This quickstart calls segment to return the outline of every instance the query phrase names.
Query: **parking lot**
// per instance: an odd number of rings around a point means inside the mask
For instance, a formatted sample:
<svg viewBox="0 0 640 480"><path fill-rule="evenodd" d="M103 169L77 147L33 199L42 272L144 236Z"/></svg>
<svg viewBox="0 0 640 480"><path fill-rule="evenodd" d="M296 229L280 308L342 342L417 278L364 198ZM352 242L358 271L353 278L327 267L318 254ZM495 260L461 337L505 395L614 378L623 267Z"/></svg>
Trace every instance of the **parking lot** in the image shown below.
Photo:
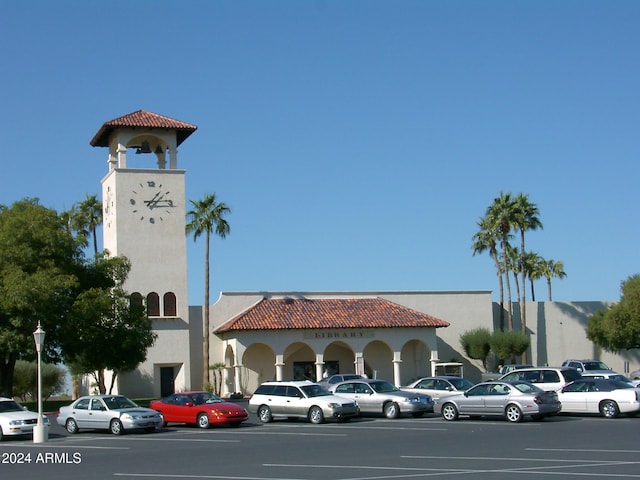
<svg viewBox="0 0 640 480"><path fill-rule="evenodd" d="M252 415L250 420L237 428L222 427L203 430L192 427L171 425L154 433L130 433L123 436L87 431L71 436L53 421L48 443L34 445L30 439L5 439L0 445L0 474L3 479L31 479L41 476L49 480L74 478L93 479L267 479L332 480L434 478L478 480L487 479L539 478L559 475L565 478L639 478L640 455L637 438L640 418L626 417L616 419L559 416L540 422L527 421L517 424L495 419L445 421L437 416L390 420L383 418L357 418L348 423L313 425L303 421L278 421L263 425Z"/></svg>

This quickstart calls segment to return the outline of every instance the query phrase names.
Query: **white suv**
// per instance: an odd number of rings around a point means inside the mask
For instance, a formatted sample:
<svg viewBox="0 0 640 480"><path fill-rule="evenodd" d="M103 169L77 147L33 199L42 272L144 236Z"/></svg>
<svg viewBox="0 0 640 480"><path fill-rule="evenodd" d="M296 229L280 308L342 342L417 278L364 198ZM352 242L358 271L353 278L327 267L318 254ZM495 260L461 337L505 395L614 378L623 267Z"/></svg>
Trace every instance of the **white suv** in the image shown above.
<svg viewBox="0 0 640 480"><path fill-rule="evenodd" d="M499 379L502 381L508 381L523 380L531 383L546 391L559 391L566 385L571 382L581 378L581 374L575 368L565 367L535 367L516 370L504 375Z"/></svg>
<svg viewBox="0 0 640 480"><path fill-rule="evenodd" d="M562 364L563 367L569 367L574 368L582 374L591 373L600 373L609 372L613 371L603 362L598 360L580 360L568 359L570 360L565 360Z"/></svg>
<svg viewBox="0 0 640 480"><path fill-rule="evenodd" d="M327 419L336 419L340 421L347 421L359 414L359 409L357 403L349 399L334 395L322 386L308 381L291 381L289 382L266 382L260 385L249 399L249 412L257 414L261 422L266 423L271 422L275 417L294 418L305 418L315 424L323 423Z"/></svg>

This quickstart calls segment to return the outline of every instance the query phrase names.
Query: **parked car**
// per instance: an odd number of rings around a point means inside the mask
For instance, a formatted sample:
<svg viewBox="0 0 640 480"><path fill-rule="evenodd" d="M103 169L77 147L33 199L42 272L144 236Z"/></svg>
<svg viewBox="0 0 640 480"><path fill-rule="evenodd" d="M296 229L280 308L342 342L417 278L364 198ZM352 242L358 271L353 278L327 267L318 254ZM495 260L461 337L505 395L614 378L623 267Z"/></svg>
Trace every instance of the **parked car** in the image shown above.
<svg viewBox="0 0 640 480"><path fill-rule="evenodd" d="M271 422L275 417L294 418L307 418L311 423L319 424L328 419L335 419L341 421L348 421L359 414L358 404L351 400L336 396L319 384L308 381L293 381L289 382L265 382L259 386L249 399L249 412L257 414L261 422L266 423Z"/></svg>
<svg viewBox="0 0 640 480"><path fill-rule="evenodd" d="M0 397L0 441L6 436L15 436L32 434L34 428L37 424L38 418L38 414L27 410L11 398ZM49 419L44 415L43 420L45 425L49 426Z"/></svg>
<svg viewBox="0 0 640 480"><path fill-rule="evenodd" d="M226 401L211 392L201 391L194 392L182 392L172 394L160 400L150 401L150 408L160 413L164 425L171 423L183 423L196 425L200 428L206 429L213 425L224 424L236 427L248 419L248 411L238 404Z"/></svg>
<svg viewBox="0 0 640 480"><path fill-rule="evenodd" d="M162 425L162 418L159 413L152 409L141 407L127 397L120 395L92 395L80 397L70 405L60 407L56 422L72 434L78 433L82 429L105 429L116 435L120 435L130 430L141 429L151 432Z"/></svg>
<svg viewBox="0 0 640 480"><path fill-rule="evenodd" d="M640 393L637 388L618 380L583 377L566 386L558 393L558 397L562 404L562 413L595 413L607 418L614 418L623 413L634 414L640 412Z"/></svg>
<svg viewBox="0 0 640 480"><path fill-rule="evenodd" d="M633 380L640 380L640 369L639 369L629 373L629 378Z"/></svg>
<svg viewBox="0 0 640 480"><path fill-rule="evenodd" d="M443 418L448 421L456 421L460 415L468 415L472 417L487 416L502 416L511 422L521 422L527 415L536 420L542 420L547 416L556 415L561 411L562 407L556 392L543 390L529 382L516 380L517 381L496 381L479 383L466 391L443 399L436 404L436 411L442 414Z"/></svg>
<svg viewBox="0 0 640 480"><path fill-rule="evenodd" d="M401 390L389 382L376 379L355 379L332 385L329 389L337 395L351 399L357 403L362 413L384 414L387 418L394 419L407 412L417 418L427 413L432 413L434 408L434 401L429 395Z"/></svg>
<svg viewBox="0 0 640 480"><path fill-rule="evenodd" d="M516 370L502 376L499 380L504 381L514 381L518 380L530 382L544 390L549 390L558 391L571 382L581 377L580 373L575 368L565 367L535 367Z"/></svg>
<svg viewBox="0 0 640 480"><path fill-rule="evenodd" d="M582 378L601 378L614 380L618 380L629 384L635 387L640 386L640 380L633 380L622 374L613 371L607 372L594 372L589 371L582 374Z"/></svg>
<svg viewBox="0 0 640 480"><path fill-rule="evenodd" d="M365 378L361 375L357 374L334 374L323 380L318 383L328 388L332 385L338 383L348 380L358 379Z"/></svg>
<svg viewBox="0 0 640 480"><path fill-rule="evenodd" d="M570 360L565 360L562 364L563 367L567 367L574 368L582 374L588 372L608 372L613 371L604 362L597 360L582 360L568 359Z"/></svg>
<svg viewBox="0 0 640 480"><path fill-rule="evenodd" d="M475 384L471 381L460 377L450 376L435 376L433 377L427 377L419 379L402 388L400 390L426 394L432 397L435 403L439 399L459 393L468 389Z"/></svg>

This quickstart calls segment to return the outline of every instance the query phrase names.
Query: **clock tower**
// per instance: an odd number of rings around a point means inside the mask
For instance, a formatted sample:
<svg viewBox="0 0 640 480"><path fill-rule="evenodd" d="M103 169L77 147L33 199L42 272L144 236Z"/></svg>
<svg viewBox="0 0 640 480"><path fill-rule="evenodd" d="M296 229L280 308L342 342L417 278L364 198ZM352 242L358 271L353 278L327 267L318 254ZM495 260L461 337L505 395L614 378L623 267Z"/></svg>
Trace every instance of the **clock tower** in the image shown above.
<svg viewBox="0 0 640 480"><path fill-rule="evenodd" d="M151 112L140 110L105 122L91 141L93 147L108 147L108 172L102 180L103 220L103 244L112 256L126 256L131 262L132 268L124 287L131 294L131 301L144 304L158 338L147 354L147 360L135 371L118 375L118 390L131 396L162 396L191 387L192 379L190 363L198 348L190 348L190 333L201 327L189 323L185 221L186 214L185 171L178 168L177 149L198 127Z"/></svg>

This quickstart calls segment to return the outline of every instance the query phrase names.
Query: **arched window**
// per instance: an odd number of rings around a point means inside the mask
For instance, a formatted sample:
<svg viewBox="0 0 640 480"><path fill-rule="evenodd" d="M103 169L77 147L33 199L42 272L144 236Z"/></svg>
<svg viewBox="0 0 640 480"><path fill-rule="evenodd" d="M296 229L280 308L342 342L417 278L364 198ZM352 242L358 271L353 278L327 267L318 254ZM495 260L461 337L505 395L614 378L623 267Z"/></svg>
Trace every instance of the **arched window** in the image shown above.
<svg viewBox="0 0 640 480"><path fill-rule="evenodd" d="M147 315L151 317L152 316L160 316L160 307L159 296L156 292L152 292L147 295Z"/></svg>
<svg viewBox="0 0 640 480"><path fill-rule="evenodd" d="M163 300L164 312L164 316L168 317L171 316L177 316L176 299L176 295L172 292L168 292L164 294Z"/></svg>
<svg viewBox="0 0 640 480"><path fill-rule="evenodd" d="M142 307L143 305L143 299L142 295L138 292L135 292L131 294L130 299L130 306L138 306Z"/></svg>

